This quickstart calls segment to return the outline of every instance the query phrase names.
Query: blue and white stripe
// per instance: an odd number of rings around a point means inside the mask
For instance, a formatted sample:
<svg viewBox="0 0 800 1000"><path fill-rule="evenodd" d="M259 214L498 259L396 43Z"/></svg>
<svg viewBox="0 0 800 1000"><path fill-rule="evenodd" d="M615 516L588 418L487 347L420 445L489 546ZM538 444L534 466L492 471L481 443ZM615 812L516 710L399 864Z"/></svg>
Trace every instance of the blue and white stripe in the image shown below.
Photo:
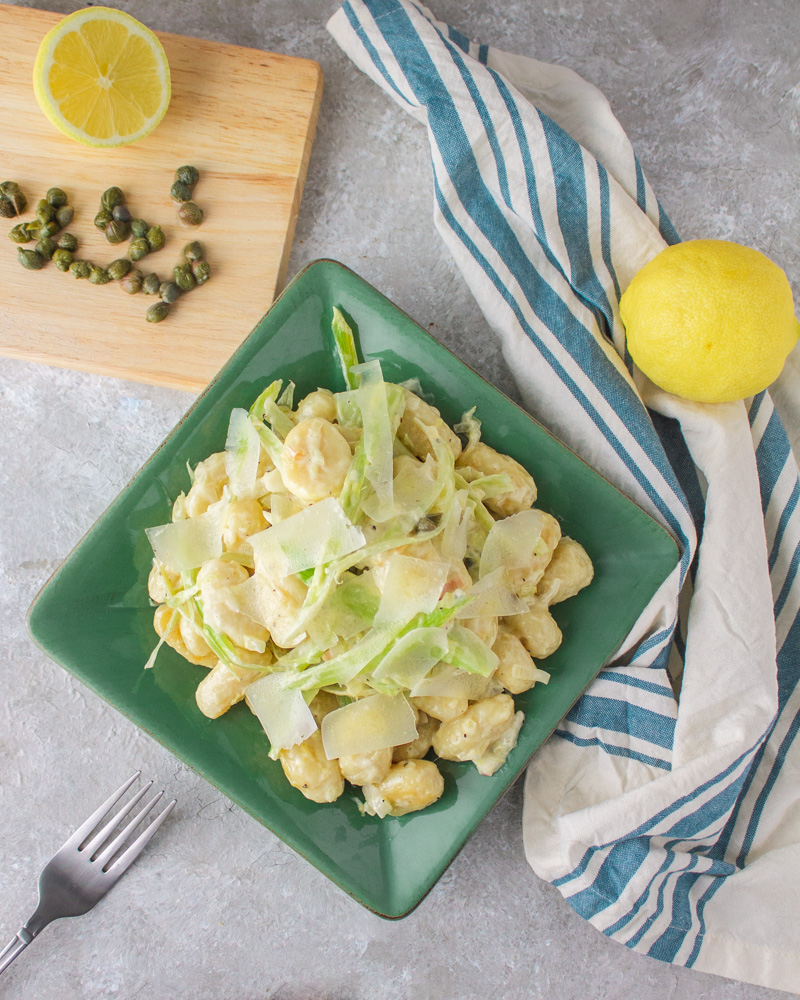
<svg viewBox="0 0 800 1000"><path fill-rule="evenodd" d="M624 644L531 765L526 782L525 847L533 869L556 884L575 910L610 937L657 958L779 987L800 977L797 940L788 941L785 882L769 853L780 846L792 868L796 899L800 896L800 793L785 776L798 768L800 605L800 486L793 452L774 402L766 392L743 404L710 407L678 400L652 386L631 364L619 315L618 298L638 269L677 237L603 95L568 69L513 56L468 40L410 0L348 0L329 22L330 32L356 64L428 130L434 170L434 222L503 345L530 411L663 524L680 544L681 563L655 596ZM680 682L680 705L672 693Z"/></svg>

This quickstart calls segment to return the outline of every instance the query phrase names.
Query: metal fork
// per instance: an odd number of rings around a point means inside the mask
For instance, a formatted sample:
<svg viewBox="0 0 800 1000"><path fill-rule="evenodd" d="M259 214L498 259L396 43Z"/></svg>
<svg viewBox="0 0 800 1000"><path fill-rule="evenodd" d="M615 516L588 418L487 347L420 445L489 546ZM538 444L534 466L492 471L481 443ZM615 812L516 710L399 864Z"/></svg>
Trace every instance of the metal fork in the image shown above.
<svg viewBox="0 0 800 1000"><path fill-rule="evenodd" d="M153 785L151 780L140 790L89 839L90 834L142 773L138 771L115 792L76 830L47 864L40 874L38 906L31 917L0 954L0 974L4 971L11 963L44 928L55 919L80 915L93 908L137 858L176 804L174 799L154 818L116 860L112 860L137 826L163 797L163 791L156 794L153 799L138 812L113 839L109 840L114 830L132 811Z"/></svg>

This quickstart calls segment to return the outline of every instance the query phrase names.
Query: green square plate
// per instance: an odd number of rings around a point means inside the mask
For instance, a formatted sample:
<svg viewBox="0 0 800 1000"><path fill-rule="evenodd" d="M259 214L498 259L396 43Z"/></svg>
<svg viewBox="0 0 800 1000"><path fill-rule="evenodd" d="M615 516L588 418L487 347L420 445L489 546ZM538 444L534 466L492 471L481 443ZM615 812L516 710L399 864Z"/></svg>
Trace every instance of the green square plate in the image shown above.
<svg viewBox="0 0 800 1000"><path fill-rule="evenodd" d="M650 517L352 271L332 260L311 263L291 284L162 445L79 544L39 594L29 614L29 633L45 652L200 773L364 905L389 918L404 915L420 902L477 826L616 649L678 559L676 543ZM417 377L451 425L469 407L476 405L487 443L519 460L537 479L540 506L560 518L564 532L583 543L595 565L595 581L577 597L553 608L564 635L563 645L544 663L553 680L515 699L527 716L516 748L493 778L481 777L472 766L441 762L446 788L442 799L422 813L382 820L361 815L351 793L329 806L311 803L285 781L280 764L269 759L267 741L256 718L241 704L215 722L204 717L195 705L194 689L204 673L164 646L154 670L142 670L155 642L146 583L152 554L143 529L169 520L172 499L189 484L185 466L223 448L231 408L248 407L266 382L277 377L294 380L301 395L319 386L343 389L342 376L332 352L331 326L332 306L339 305L353 321L365 359L379 358L389 381Z"/></svg>

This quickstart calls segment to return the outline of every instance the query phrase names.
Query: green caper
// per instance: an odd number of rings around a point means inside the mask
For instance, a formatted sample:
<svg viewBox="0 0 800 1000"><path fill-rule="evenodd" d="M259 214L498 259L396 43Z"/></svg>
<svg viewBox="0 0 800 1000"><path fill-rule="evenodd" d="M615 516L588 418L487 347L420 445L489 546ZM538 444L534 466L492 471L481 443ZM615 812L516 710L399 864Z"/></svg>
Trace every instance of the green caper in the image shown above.
<svg viewBox="0 0 800 1000"><path fill-rule="evenodd" d="M44 257L33 250L29 250L18 246L18 259L22 266L30 270L38 270L44 267L46 262Z"/></svg>
<svg viewBox="0 0 800 1000"><path fill-rule="evenodd" d="M157 323L163 321L167 316L171 307L166 301L160 301L149 307L146 313L146 320L150 323Z"/></svg>
<svg viewBox="0 0 800 1000"><path fill-rule="evenodd" d="M142 289L142 275L140 270L133 270L120 280L120 286L126 293L131 294L139 293Z"/></svg>
<svg viewBox="0 0 800 1000"><path fill-rule="evenodd" d="M168 304L172 304L178 298L181 293L180 287L173 281L162 283L159 290L161 299Z"/></svg>
<svg viewBox="0 0 800 1000"><path fill-rule="evenodd" d="M130 261L124 258L120 258L109 264L106 270L109 276L112 280L119 280L125 277L130 271L132 266Z"/></svg>
<svg viewBox="0 0 800 1000"><path fill-rule="evenodd" d="M72 222L74 215L74 208L69 205L63 205L57 209L55 222L56 221L61 229L63 228Z"/></svg>
<svg viewBox="0 0 800 1000"><path fill-rule="evenodd" d="M36 243L35 252L41 255L46 260L52 259L54 253L57 248L55 241L49 237L43 237Z"/></svg>
<svg viewBox="0 0 800 1000"><path fill-rule="evenodd" d="M73 234L66 232L59 235L57 242L58 247L73 253L77 250L78 240Z"/></svg>
<svg viewBox="0 0 800 1000"><path fill-rule="evenodd" d="M105 191L101 197L101 207L111 212L115 207L124 203L125 197L120 187L112 186Z"/></svg>
<svg viewBox="0 0 800 1000"><path fill-rule="evenodd" d="M67 204L68 198L67 194L61 189L57 187L53 187L48 190L45 197L47 202L55 209L57 209Z"/></svg>
<svg viewBox="0 0 800 1000"><path fill-rule="evenodd" d="M204 258L204 250L200 242L196 241L192 241L185 246L183 250L183 255L186 261L191 262L200 260Z"/></svg>
<svg viewBox="0 0 800 1000"><path fill-rule="evenodd" d="M195 203L191 201L186 201L179 206L178 213L178 218L184 225L191 226L196 226L202 223L204 216L203 210Z"/></svg>
<svg viewBox="0 0 800 1000"><path fill-rule="evenodd" d="M159 225L154 225L149 228L146 235L147 242L149 247L152 252L156 252L163 248L165 241L165 236L162 229Z"/></svg>
<svg viewBox="0 0 800 1000"><path fill-rule="evenodd" d="M177 179L172 185L170 191L171 198L177 203L182 203L191 200L192 194L192 186Z"/></svg>
<svg viewBox="0 0 800 1000"><path fill-rule="evenodd" d="M35 214L35 216L41 227L54 220L55 215L55 209L45 200L43 199L38 202Z"/></svg>
<svg viewBox="0 0 800 1000"><path fill-rule="evenodd" d="M11 181L7 181L0 184L0 192L13 202L17 214L22 214L25 210L27 206L27 200L18 183Z"/></svg>
<svg viewBox="0 0 800 1000"><path fill-rule="evenodd" d="M57 248L53 254L53 261L58 270L62 272L68 272L74 259L71 251L61 248Z"/></svg>
<svg viewBox="0 0 800 1000"><path fill-rule="evenodd" d="M101 208L96 215L94 219L94 223L97 228L104 231L109 223L111 222L113 217L110 211L103 208Z"/></svg>
<svg viewBox="0 0 800 1000"><path fill-rule="evenodd" d="M51 237L57 234L61 228L56 221L51 221L42 226L34 233L31 234L36 238Z"/></svg>
<svg viewBox="0 0 800 1000"><path fill-rule="evenodd" d="M69 269L76 279L87 279L89 276L93 266L90 261L82 260L74 260Z"/></svg>
<svg viewBox="0 0 800 1000"><path fill-rule="evenodd" d="M139 238L146 237L148 231L150 227L149 224L145 220L136 218L138 219L132 219L130 223L131 232L134 238Z"/></svg>
<svg viewBox="0 0 800 1000"><path fill-rule="evenodd" d="M175 173L176 180L180 181L192 187L196 185L199 179L199 171L194 166L186 165L178 168Z"/></svg>
<svg viewBox="0 0 800 1000"><path fill-rule="evenodd" d="M184 265L174 267L174 281L182 292L190 291L195 287L196 281L189 267Z"/></svg>
<svg viewBox="0 0 800 1000"><path fill-rule="evenodd" d="M137 262L144 258L150 251L149 242L143 237L132 239L129 245L128 252L130 260Z"/></svg>
<svg viewBox="0 0 800 1000"><path fill-rule="evenodd" d="M206 282L210 276L210 266L206 260L196 260L191 263L191 271L197 285L200 285Z"/></svg>
<svg viewBox="0 0 800 1000"><path fill-rule="evenodd" d="M146 295L154 295L158 293L160 288L160 280L158 276L155 272L151 272L144 277L142 281L142 289Z"/></svg>
<svg viewBox="0 0 800 1000"><path fill-rule="evenodd" d="M14 242L20 244L30 242L31 238L32 238L25 225L21 223L13 227L9 233L9 238Z"/></svg>
<svg viewBox="0 0 800 1000"><path fill-rule="evenodd" d="M110 282L111 279L106 269L93 265L92 264L88 277L89 282L98 285L102 285Z"/></svg>
<svg viewBox="0 0 800 1000"><path fill-rule="evenodd" d="M110 244L115 245L124 241L130 236L130 228L127 222L112 219L107 226L105 230L106 239Z"/></svg>
<svg viewBox="0 0 800 1000"><path fill-rule="evenodd" d="M10 198L4 194L0 194L0 217L7 218L12 218L16 216L17 212L14 204L11 198Z"/></svg>
<svg viewBox="0 0 800 1000"><path fill-rule="evenodd" d="M115 206L112 210L112 215L115 220L126 222L131 222L131 214L128 208L123 204Z"/></svg>

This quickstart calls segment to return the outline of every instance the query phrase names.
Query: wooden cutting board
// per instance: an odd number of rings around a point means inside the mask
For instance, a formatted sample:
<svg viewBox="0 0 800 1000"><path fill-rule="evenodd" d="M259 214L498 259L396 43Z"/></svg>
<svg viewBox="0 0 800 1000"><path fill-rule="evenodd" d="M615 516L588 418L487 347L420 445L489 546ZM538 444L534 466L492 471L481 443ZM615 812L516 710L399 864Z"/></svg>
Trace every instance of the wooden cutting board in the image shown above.
<svg viewBox="0 0 800 1000"><path fill-rule="evenodd" d="M0 219L0 353L7 356L195 391L204 387L270 306L284 279L322 92L322 71L313 61L170 34L160 35L172 73L172 100L166 117L152 134L134 145L113 150L96 150L77 144L53 128L38 107L30 80L41 37L61 18L58 14L0 4L0 180L16 180L28 197L29 207L21 220L28 221L48 187L59 186L67 192L76 215L67 229L79 239L78 256L105 265L124 255L128 244L110 246L93 224L103 189L116 184L126 192L132 214L162 226L168 239L164 248L135 266L170 278L186 241L200 239L213 272L209 282L181 297L161 324L147 324L144 313L158 298L125 294L114 282L98 287L58 271L52 263L39 272L26 271L17 261L17 246L5 235L18 220ZM180 225L169 192L176 167L193 163L202 174L193 198L205 211L204 224L193 230Z"/></svg>

